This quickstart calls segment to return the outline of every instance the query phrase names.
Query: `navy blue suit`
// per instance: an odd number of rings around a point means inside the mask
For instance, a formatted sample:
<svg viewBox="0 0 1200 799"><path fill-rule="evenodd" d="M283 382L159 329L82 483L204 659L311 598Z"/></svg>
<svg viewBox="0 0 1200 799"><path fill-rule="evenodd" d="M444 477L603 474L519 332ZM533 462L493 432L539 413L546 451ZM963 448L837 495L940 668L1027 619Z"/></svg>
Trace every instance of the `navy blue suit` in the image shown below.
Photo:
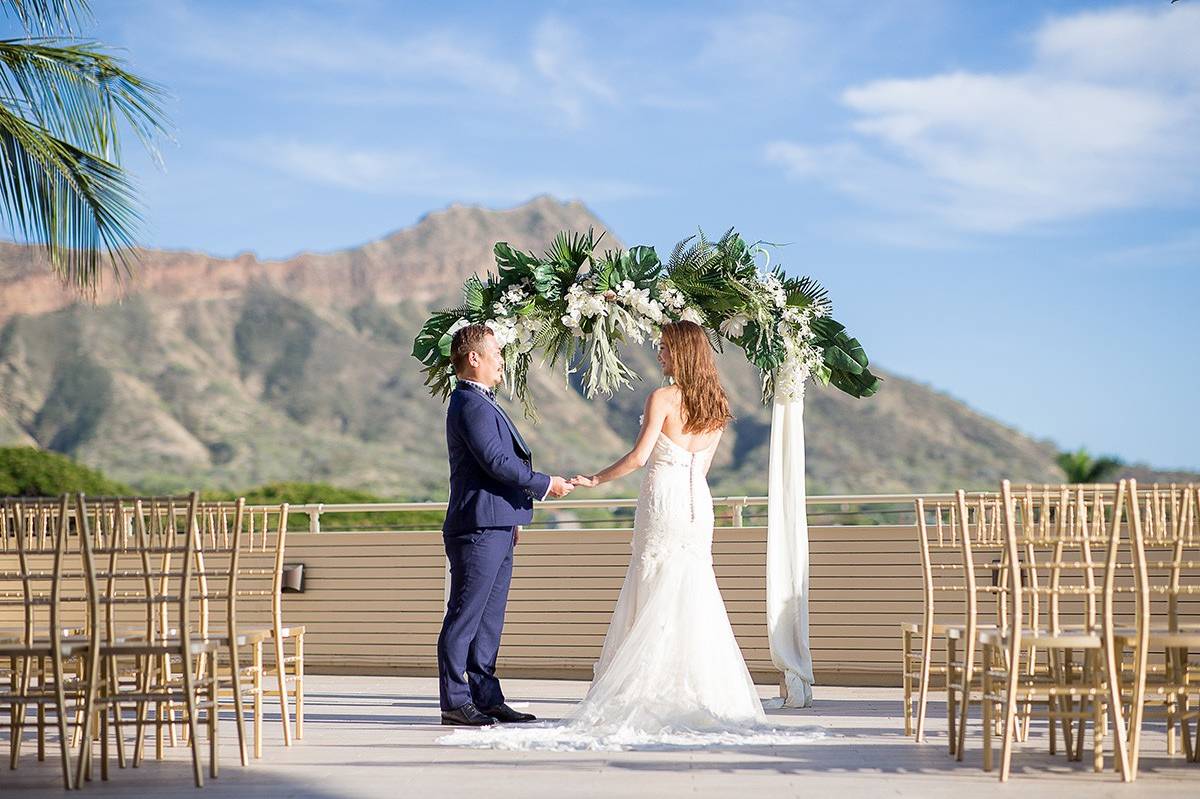
<svg viewBox="0 0 1200 799"><path fill-rule="evenodd" d="M534 499L545 498L552 478L531 469L531 451L515 426L499 406L480 389L461 381L450 397L446 426L450 473L450 495L443 535L451 576L446 613L438 643L440 706L446 711L470 702L481 708L496 706L505 700L494 673L512 571L515 527L531 522Z"/></svg>

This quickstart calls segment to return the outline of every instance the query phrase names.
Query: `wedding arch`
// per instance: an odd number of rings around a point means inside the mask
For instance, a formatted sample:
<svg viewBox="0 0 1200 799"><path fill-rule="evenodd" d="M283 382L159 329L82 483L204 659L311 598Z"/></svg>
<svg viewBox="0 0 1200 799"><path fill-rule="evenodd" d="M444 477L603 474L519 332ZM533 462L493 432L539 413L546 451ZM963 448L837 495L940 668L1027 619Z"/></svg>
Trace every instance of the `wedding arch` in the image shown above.
<svg viewBox="0 0 1200 799"><path fill-rule="evenodd" d="M561 363L565 378L578 374L586 398L628 387L637 377L621 358L620 345L657 340L661 324L685 319L703 326L717 351L728 342L740 348L760 373L763 402L772 404L768 494L767 608L770 650L774 664L785 674L787 706L810 705L813 677L808 628L808 539L804 474L803 403L805 382L811 378L858 398L873 396L880 386L861 345L834 318L827 290L810 277L788 277L779 266L769 266L768 244L747 242L732 229L714 242L701 233L677 243L665 264L650 246L598 251L603 234L561 232L542 256L517 250L503 241L494 246L497 274L465 281L463 305L431 315L417 335L412 354L421 361L431 393L446 398L455 385L449 349L453 334L466 324L485 323L495 332L504 358L506 386L532 419L537 411L526 380L535 356L552 365Z"/></svg>

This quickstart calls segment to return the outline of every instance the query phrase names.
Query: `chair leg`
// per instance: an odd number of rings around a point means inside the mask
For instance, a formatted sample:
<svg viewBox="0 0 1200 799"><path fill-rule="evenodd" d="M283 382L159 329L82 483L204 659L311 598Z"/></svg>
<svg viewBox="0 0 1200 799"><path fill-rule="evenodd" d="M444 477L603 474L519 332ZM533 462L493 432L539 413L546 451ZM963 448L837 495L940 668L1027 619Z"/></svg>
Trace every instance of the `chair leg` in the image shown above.
<svg viewBox="0 0 1200 799"><path fill-rule="evenodd" d="M216 779L219 775L219 756L218 741L219 719L219 673L216 653L215 652L208 658L209 690L208 694L209 706L207 717L208 727L210 770L211 778Z"/></svg>
<svg viewBox="0 0 1200 799"><path fill-rule="evenodd" d="M1028 740L1032 718L1032 701L1028 699L1023 703L1020 715L1020 723L1017 729L1018 741L1023 742ZM1028 655L1027 676L1033 678L1036 673L1036 660L1037 652L1035 648L1031 648Z"/></svg>
<svg viewBox="0 0 1200 799"><path fill-rule="evenodd" d="M230 668L240 760L243 767L248 765L248 757L245 736L245 725L240 662L237 642L231 638L229 649Z"/></svg>
<svg viewBox="0 0 1200 799"><path fill-rule="evenodd" d="M931 673L932 641L931 627L927 625L924 632L921 656L921 666L918 690L916 740L924 743L924 729L926 716L928 693Z"/></svg>
<svg viewBox="0 0 1200 799"><path fill-rule="evenodd" d="M284 747L290 747L292 743L290 717L287 700L286 669L283 642L281 636L275 635L273 639L274 643L276 674L278 682L278 692L284 736Z"/></svg>
<svg viewBox="0 0 1200 799"><path fill-rule="evenodd" d="M23 735L26 712L26 704L18 701L11 704L12 721L11 732L10 769L16 769L19 761ZM28 658L13 658L14 680L18 697L24 697L29 694L33 665L32 660ZM20 672L18 677L16 673L19 664Z"/></svg>
<svg viewBox="0 0 1200 799"><path fill-rule="evenodd" d="M123 769L127 766L124 745L124 735L121 706L116 700L119 695L120 680L115 658L111 665L111 671L109 677L111 695L115 698L112 705L114 742L116 749L118 767Z"/></svg>
<svg viewBox="0 0 1200 799"><path fill-rule="evenodd" d="M199 741L197 735L197 724L196 715L197 711L196 690L194 675L189 663L185 662L180 670L184 688L184 708L186 715L186 728L192 756L194 781L197 787L203 787L203 776L199 750ZM172 726L174 720L172 711L171 716Z"/></svg>
<svg viewBox="0 0 1200 799"><path fill-rule="evenodd" d="M1019 675L1015 662L1009 672L1005 698L1004 719L1000 771L999 778L1001 782L1006 782L1010 774L1013 743L1018 731L1017 706L1017 694ZM1031 706L1031 701L1027 699L1025 706Z"/></svg>
<svg viewBox="0 0 1200 799"><path fill-rule="evenodd" d="M947 736L949 755L955 755L958 741L958 733L956 727L957 718L956 693L958 686L953 678L957 652L956 640L947 637L946 662L946 696L948 732Z"/></svg>
<svg viewBox="0 0 1200 799"><path fill-rule="evenodd" d="M993 744L992 740L994 730L993 707L993 701L991 697L992 685L990 670L992 659L991 646L985 645L983 652L983 670L981 682L981 701L983 736L983 771L990 772L993 768Z"/></svg>
<svg viewBox="0 0 1200 799"><path fill-rule="evenodd" d="M45 761L45 741L46 721L45 702L39 702L37 706L37 758L40 763ZM44 695L47 683L46 678L46 657L38 657L38 693Z"/></svg>
<svg viewBox="0 0 1200 799"><path fill-rule="evenodd" d="M975 642L967 639L963 658L960 715L957 732L958 737L955 749L956 760L960 761L964 760L965 738L966 730L969 718L969 711L971 700L971 690L975 652Z"/></svg>
<svg viewBox="0 0 1200 799"><path fill-rule="evenodd" d="M264 682L263 678L264 668L262 641L257 641L254 646L253 662L254 666L253 691L253 712L254 716L253 729L254 757L259 760L262 756L263 743L262 726Z"/></svg>
<svg viewBox="0 0 1200 799"><path fill-rule="evenodd" d="M295 665L293 673L294 685L295 717L295 738L299 740L303 739L304 705L304 634L297 634L295 638Z"/></svg>
<svg viewBox="0 0 1200 799"><path fill-rule="evenodd" d="M66 698L63 683L63 670L60 652L56 651L51 663L54 681L56 708L56 717L58 729L60 755L64 784L67 790L72 790L75 786L73 777L70 751L71 747L67 726L66 709Z"/></svg>
<svg viewBox="0 0 1200 799"><path fill-rule="evenodd" d="M911 633L906 629L901 631L902 639L902 681L904 710L903 714L905 735L910 738L913 733L911 662L912 649L911 640Z"/></svg>
<svg viewBox="0 0 1200 799"><path fill-rule="evenodd" d="M85 683L86 689L82 710L81 739L81 749L76 769L75 784L77 788L82 787L83 781L91 779L91 757L94 711L97 699L100 661L98 653L97 656L87 658Z"/></svg>

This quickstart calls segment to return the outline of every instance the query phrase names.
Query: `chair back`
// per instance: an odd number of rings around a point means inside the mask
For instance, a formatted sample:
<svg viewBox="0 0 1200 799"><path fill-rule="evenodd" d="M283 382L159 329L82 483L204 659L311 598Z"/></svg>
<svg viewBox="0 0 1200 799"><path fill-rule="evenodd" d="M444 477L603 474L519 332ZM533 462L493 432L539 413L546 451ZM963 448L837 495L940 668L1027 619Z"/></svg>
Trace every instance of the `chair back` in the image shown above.
<svg viewBox="0 0 1200 799"><path fill-rule="evenodd" d="M282 627L282 585L289 510L289 503L248 507L245 511L245 533L241 539L238 595L243 628L269 628L277 632Z"/></svg>
<svg viewBox="0 0 1200 799"><path fill-rule="evenodd" d="M1146 607L1139 611L1139 622L1149 628L1152 618L1171 632L1179 632L1182 624L1195 625L1200 619L1200 536L1197 531L1200 502L1200 485L1189 484L1184 486L1173 485L1166 487L1155 485L1135 491L1136 501L1130 504L1131 522L1140 534L1142 547L1134 566L1139 586L1145 585Z"/></svg>
<svg viewBox="0 0 1200 799"><path fill-rule="evenodd" d="M3 500L0 516L0 591L0 607L13 609L13 613L4 615L17 622L13 629L22 645L29 646L39 640L48 642L57 649L61 644L64 627L62 615L64 572L72 567L68 562L68 499L65 495L58 498L8 498Z"/></svg>
<svg viewBox="0 0 1200 799"><path fill-rule="evenodd" d="M966 626L969 640L973 640L981 605L1002 615L1007 609L999 598L1008 588L994 578L1004 551L1003 524L999 495L993 492L968 493L960 488L951 500L926 501L922 498L915 500L923 584L924 612L923 623L928 626L942 620Z"/></svg>
<svg viewBox="0 0 1200 799"><path fill-rule="evenodd" d="M194 616L192 584L195 574L194 558L198 539L197 528L198 493L187 496L142 497L88 500L82 493L76 495L75 508L83 554L90 615L94 621L90 639L94 652L101 642L116 642L119 637L139 638L150 643L176 639L187 662ZM135 631L139 622L145 629Z"/></svg>
<svg viewBox="0 0 1200 799"><path fill-rule="evenodd" d="M1026 486L1015 491L1006 479L1001 488L1004 509L1007 559L1018 567L1008 569L1011 646L1015 656L1020 650L1022 633L1058 635L1071 632L1089 635L1113 626L1113 592L1132 588L1116 585L1118 572L1129 565L1117 562L1122 543L1123 515L1128 487L1124 480L1113 491L1107 486L1063 485Z"/></svg>

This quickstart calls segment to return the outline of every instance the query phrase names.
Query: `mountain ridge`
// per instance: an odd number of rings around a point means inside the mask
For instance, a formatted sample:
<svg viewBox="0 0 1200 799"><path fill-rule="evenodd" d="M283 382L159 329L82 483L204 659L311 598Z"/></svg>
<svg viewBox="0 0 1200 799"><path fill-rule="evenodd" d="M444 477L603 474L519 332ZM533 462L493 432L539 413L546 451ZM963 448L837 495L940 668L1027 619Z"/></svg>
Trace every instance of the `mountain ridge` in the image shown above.
<svg viewBox="0 0 1200 799"><path fill-rule="evenodd" d="M277 481L321 481L395 497L444 500L446 480L442 401L427 396L417 362L409 355L413 338L432 306L455 304L464 278L493 269L492 245L499 240L540 253L562 229L598 228L618 247L621 241L582 204L542 196L518 207L496 211L460 204L429 213L420 222L354 248L273 261L148 250L121 303L110 285L91 306L63 291L32 247L0 244L0 445L28 444L65 453L143 491L193 487L230 489ZM1032 439L937 390L885 372L886 383L878 396L859 401L831 389L810 387L806 405L807 473L812 492L867 493L992 487L1001 476L1036 482L1061 480L1052 443ZM555 369L535 368L529 378L542 420L522 425L543 469L571 474L600 468L624 452L636 433L638 413L657 373L652 350L627 348L629 363L647 380L609 399L588 400ZM718 360L736 417L712 467L713 491L742 494L765 490L771 411L760 403L758 375L738 352L726 352ZM610 490L628 494L636 489L630 478Z"/></svg>

